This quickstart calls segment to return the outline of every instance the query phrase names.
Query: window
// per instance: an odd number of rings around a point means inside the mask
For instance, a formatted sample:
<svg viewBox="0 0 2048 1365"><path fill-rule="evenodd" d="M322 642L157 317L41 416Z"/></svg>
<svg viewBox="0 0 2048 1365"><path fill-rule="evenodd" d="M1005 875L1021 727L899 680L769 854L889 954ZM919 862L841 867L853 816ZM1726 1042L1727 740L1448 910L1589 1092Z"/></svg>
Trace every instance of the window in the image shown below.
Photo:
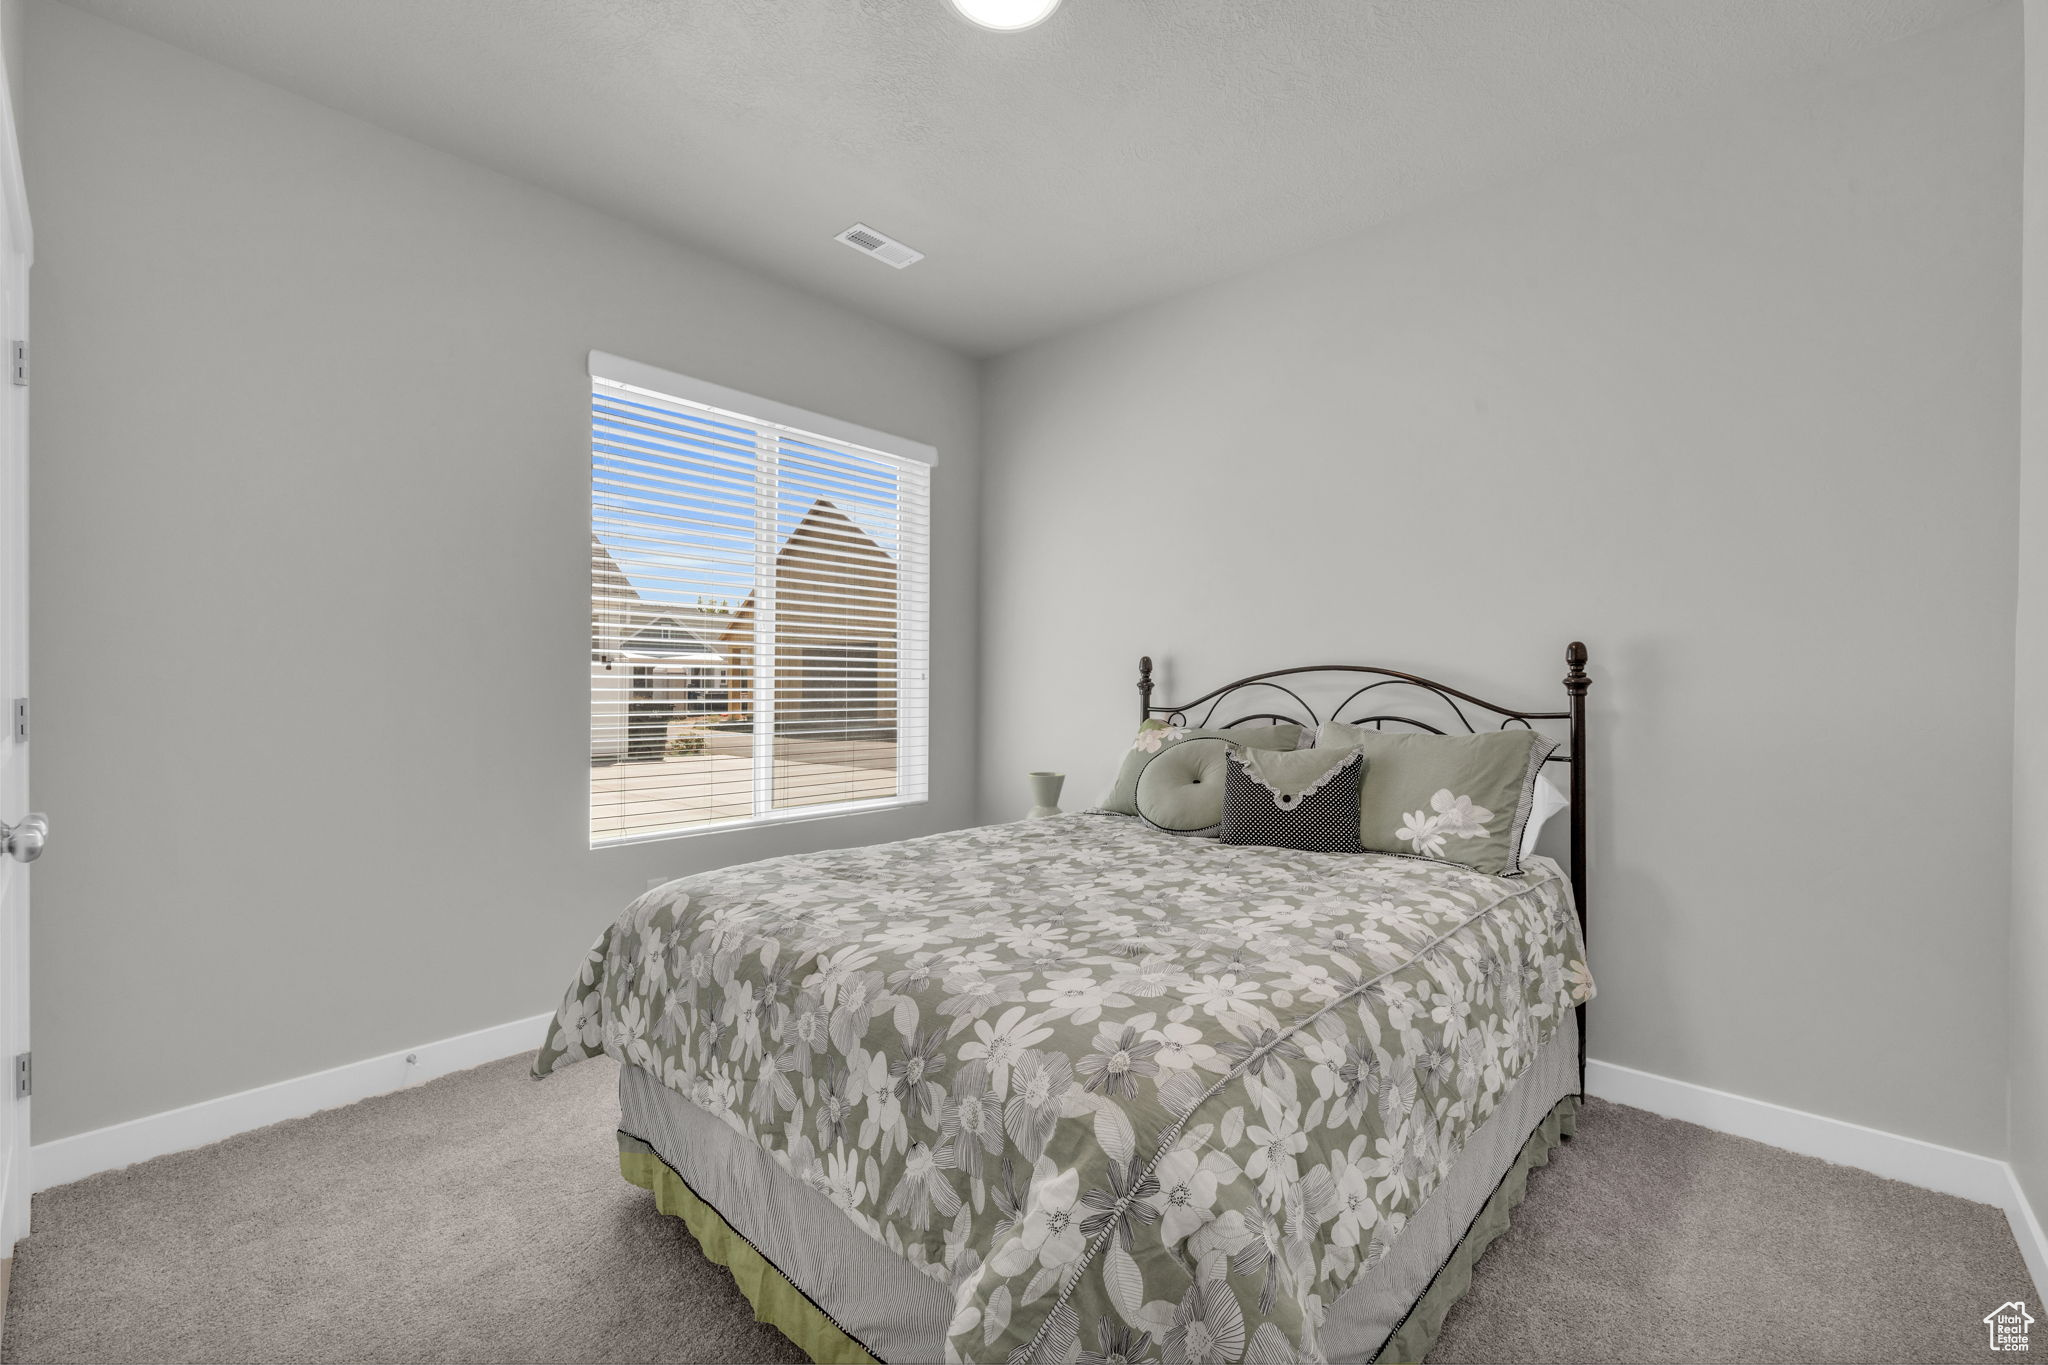
<svg viewBox="0 0 2048 1365"><path fill-rule="evenodd" d="M590 815L592 847L710 829L859 811L922 801L926 796L929 497L932 449L596 352L591 355L592 430Z"/></svg>

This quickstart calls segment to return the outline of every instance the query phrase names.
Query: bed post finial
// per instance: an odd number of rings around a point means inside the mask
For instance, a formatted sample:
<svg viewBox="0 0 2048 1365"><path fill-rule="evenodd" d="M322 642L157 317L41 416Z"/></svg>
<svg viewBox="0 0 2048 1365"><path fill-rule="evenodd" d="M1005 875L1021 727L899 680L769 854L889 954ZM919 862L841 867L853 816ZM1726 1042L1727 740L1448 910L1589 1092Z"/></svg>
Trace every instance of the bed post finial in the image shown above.
<svg viewBox="0 0 2048 1365"><path fill-rule="evenodd" d="M1588 651L1583 643L1575 641L1567 646L1566 657L1569 669L1564 684L1569 694L1581 697L1587 692L1591 678L1583 671L1588 659Z"/></svg>
<svg viewBox="0 0 2048 1365"><path fill-rule="evenodd" d="M1152 671L1153 665L1151 656L1141 656L1139 663L1139 676L1137 685L1141 698L1141 723L1151 717L1151 697L1153 689Z"/></svg>

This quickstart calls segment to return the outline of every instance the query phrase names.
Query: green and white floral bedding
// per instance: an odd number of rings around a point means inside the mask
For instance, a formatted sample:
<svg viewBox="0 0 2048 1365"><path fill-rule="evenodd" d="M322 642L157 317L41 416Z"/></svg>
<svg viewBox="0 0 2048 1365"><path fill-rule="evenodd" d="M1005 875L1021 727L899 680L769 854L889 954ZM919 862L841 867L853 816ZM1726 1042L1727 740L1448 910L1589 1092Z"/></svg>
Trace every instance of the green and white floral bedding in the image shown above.
<svg viewBox="0 0 2048 1365"><path fill-rule="evenodd" d="M1075 815L757 863L682 879L641 896L591 949L552 1026L535 1074L602 1053L642 1067L760 1145L872 1236L954 1291L949 1358L1072 1363L1160 1360L1172 1365L1321 1359L1317 1328L1327 1306L1381 1256L1572 1005L1592 995L1567 883L1554 863L1537 858L1514 880L1403 857L1305 853L1174 838L1125 817Z"/></svg>

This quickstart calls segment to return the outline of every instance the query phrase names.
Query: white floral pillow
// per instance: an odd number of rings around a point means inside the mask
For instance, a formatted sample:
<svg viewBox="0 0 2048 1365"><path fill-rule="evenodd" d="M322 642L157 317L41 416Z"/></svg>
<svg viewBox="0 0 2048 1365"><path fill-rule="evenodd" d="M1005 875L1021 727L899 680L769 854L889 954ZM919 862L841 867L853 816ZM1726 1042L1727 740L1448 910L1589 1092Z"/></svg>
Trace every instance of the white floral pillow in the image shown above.
<svg viewBox="0 0 2048 1365"><path fill-rule="evenodd" d="M1459 736L1390 732L1333 722L1322 727L1318 746L1358 747L1365 754L1366 770L1360 801L1360 840L1367 849L1456 863L1501 876L1520 873L1523 841L1541 768L1557 742L1527 728Z"/></svg>

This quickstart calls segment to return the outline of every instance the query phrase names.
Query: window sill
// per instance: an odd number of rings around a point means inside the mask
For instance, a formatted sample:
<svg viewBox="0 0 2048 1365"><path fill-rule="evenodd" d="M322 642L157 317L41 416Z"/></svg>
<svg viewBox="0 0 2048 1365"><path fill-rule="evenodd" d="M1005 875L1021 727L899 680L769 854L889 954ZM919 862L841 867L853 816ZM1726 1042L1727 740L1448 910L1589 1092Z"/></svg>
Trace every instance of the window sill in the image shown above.
<svg viewBox="0 0 2048 1365"><path fill-rule="evenodd" d="M828 819L909 808L928 804L928 797L891 797L869 800L792 808L767 814L591 840L590 847L593 851L610 848L698 837L705 835L778 827Z"/></svg>

